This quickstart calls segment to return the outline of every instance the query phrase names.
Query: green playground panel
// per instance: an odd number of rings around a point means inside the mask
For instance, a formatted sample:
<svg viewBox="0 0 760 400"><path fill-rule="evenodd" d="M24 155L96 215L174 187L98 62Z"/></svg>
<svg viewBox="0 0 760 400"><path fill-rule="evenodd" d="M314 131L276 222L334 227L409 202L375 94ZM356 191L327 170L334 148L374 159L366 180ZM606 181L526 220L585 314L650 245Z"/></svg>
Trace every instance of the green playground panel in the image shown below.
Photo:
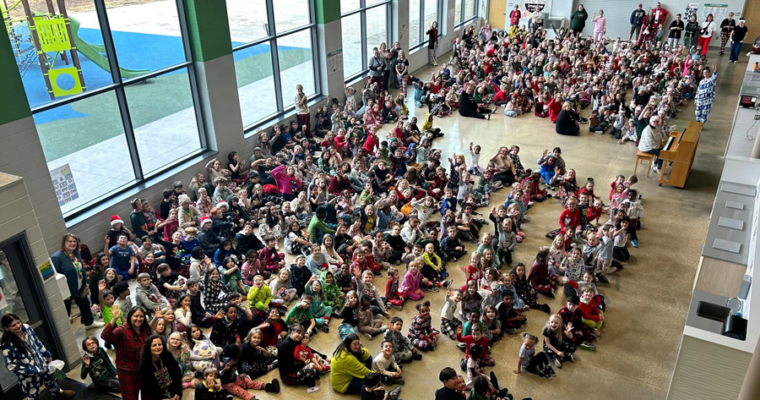
<svg viewBox="0 0 760 400"><path fill-rule="evenodd" d="M53 88L53 92L56 97L65 96L82 93L83 89L78 76L79 70L75 67L67 67L54 69L48 71L50 80ZM69 75L73 79L74 83L73 87L67 90L60 87L57 82L57 78L62 75Z"/></svg>
<svg viewBox="0 0 760 400"><path fill-rule="evenodd" d="M67 18L61 17L53 17L49 18L43 17L35 17L34 22L37 30L42 52L59 52L66 51L71 49L71 44L67 30Z"/></svg>

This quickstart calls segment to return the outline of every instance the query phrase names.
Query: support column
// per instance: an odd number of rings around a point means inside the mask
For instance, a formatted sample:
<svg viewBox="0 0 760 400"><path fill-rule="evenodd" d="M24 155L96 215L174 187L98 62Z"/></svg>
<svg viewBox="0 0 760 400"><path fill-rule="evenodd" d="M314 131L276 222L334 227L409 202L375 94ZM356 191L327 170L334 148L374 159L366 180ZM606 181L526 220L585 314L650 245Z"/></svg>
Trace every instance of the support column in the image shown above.
<svg viewBox="0 0 760 400"><path fill-rule="evenodd" d="M187 20L192 58L194 62L199 98L208 148L214 150L222 151L239 144L243 139L243 127L236 78L227 10L225 1L202 0L185 0L185 16Z"/></svg>
<svg viewBox="0 0 760 400"><path fill-rule="evenodd" d="M315 17L317 25L317 39L319 59L318 60L319 64L320 88L322 93L342 100L344 96L343 86L344 84L344 73L343 62L334 64L331 60L339 56L341 60L345 57L342 47L342 30L341 19L340 0L315 0Z"/></svg>
<svg viewBox="0 0 760 400"><path fill-rule="evenodd" d="M758 354L758 350L760 350L760 339L759 339L747 370L747 372L738 397L738 400L755 400L760 398L760 354ZM756 141L753 151L752 158L758 158L756 152L759 148Z"/></svg>
<svg viewBox="0 0 760 400"><path fill-rule="evenodd" d="M760 159L760 132L758 132L755 138L755 139L751 155L751 158Z"/></svg>

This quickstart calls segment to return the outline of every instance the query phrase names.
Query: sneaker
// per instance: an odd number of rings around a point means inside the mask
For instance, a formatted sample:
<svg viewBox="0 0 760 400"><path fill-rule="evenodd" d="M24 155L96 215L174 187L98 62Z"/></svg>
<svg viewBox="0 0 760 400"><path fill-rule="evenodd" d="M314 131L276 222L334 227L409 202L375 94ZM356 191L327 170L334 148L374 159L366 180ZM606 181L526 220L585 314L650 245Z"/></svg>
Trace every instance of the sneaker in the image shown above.
<svg viewBox="0 0 760 400"><path fill-rule="evenodd" d="M510 329L506 329L506 332L513 335L518 333L518 330L514 328L508 328Z"/></svg>
<svg viewBox="0 0 760 400"><path fill-rule="evenodd" d="M545 372L539 372L538 375L543 378L547 380L552 380L553 378L554 377L550 374Z"/></svg>
<svg viewBox="0 0 760 400"><path fill-rule="evenodd" d="M632 239L632 244L634 248L638 248L638 241L639 240L635 239L633 241Z"/></svg>
<svg viewBox="0 0 760 400"><path fill-rule="evenodd" d="M401 391L401 386L396 386L388 392L388 394L390 398L398 398L399 395Z"/></svg>
<svg viewBox="0 0 760 400"><path fill-rule="evenodd" d="M400 385L406 384L405 383L404 379L400 378L397 378L393 380L393 383Z"/></svg>
<svg viewBox="0 0 760 400"><path fill-rule="evenodd" d="M413 353L411 359L414 360L421 360L423 358L421 354L417 353Z"/></svg>
<svg viewBox="0 0 760 400"><path fill-rule="evenodd" d="M547 366L547 369L546 367L545 371L552 376L556 376L556 372L554 370L551 366Z"/></svg>
<svg viewBox="0 0 760 400"><path fill-rule="evenodd" d="M571 362L575 362L573 354L568 354L566 358Z"/></svg>
<svg viewBox="0 0 760 400"><path fill-rule="evenodd" d="M104 322L100 321L94 321L91 325L87 325L84 327L88 330L93 329L100 328L105 326Z"/></svg>
<svg viewBox="0 0 760 400"><path fill-rule="evenodd" d="M325 333L329 333L329 328L325 323L324 325L318 326L318 329Z"/></svg>
<svg viewBox="0 0 760 400"><path fill-rule="evenodd" d="M555 358L554 361L555 366L560 369L561 369L562 365L559 359Z"/></svg>
<svg viewBox="0 0 760 400"><path fill-rule="evenodd" d="M434 293L439 291L438 287L434 285L435 286L432 286L429 290L429 291L434 292Z"/></svg>
<svg viewBox="0 0 760 400"><path fill-rule="evenodd" d="M443 286L444 288L448 288L453 282L453 279L449 279L443 282Z"/></svg>
<svg viewBox="0 0 760 400"><path fill-rule="evenodd" d="M466 371L466 362L464 358L463 358L461 359L460 360L460 368L462 371Z"/></svg>
<svg viewBox="0 0 760 400"><path fill-rule="evenodd" d="M374 339L373 338L373 336L372 335L368 333L364 333L366 337L370 340Z"/></svg>
<svg viewBox="0 0 760 400"><path fill-rule="evenodd" d="M580 348L589 351L595 351L596 349L595 345L592 344L588 342L583 342L580 346Z"/></svg>
<svg viewBox="0 0 760 400"><path fill-rule="evenodd" d="M373 271L374 276L382 276L382 272L380 271Z"/></svg>

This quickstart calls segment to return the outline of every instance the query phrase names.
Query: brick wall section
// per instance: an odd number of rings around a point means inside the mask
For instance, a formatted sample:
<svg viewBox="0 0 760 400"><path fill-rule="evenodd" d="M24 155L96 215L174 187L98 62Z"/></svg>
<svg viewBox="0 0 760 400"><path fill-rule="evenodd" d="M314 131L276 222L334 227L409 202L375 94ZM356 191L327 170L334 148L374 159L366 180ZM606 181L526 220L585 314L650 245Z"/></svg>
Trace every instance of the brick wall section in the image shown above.
<svg viewBox="0 0 760 400"><path fill-rule="evenodd" d="M32 204L32 200L23 179L2 174L2 178L8 178L11 182L0 186L0 242L16 235L21 232L25 232L36 267L48 260L50 254L45 243L51 243L42 237L44 231L38 223L38 217ZM72 367L78 364L81 358L80 353L80 347L77 343L63 303L63 298L55 279L51 279L44 283L45 293L54 319L54 323L64 349L64 358ZM55 242L60 244L60 236Z"/></svg>

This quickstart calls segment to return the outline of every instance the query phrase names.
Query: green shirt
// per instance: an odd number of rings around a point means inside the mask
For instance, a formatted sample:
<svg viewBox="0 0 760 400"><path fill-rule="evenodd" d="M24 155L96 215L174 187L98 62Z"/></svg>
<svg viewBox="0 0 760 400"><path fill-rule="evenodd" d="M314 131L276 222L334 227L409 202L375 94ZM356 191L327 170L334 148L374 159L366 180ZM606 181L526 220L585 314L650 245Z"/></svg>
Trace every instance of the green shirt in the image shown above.
<svg viewBox="0 0 760 400"><path fill-rule="evenodd" d="M321 221L315 214L311 220L309 224L307 229L309 233L310 241L314 242L316 240L318 231L320 231L324 234L331 234L335 232L335 230L329 227L330 226L323 221Z"/></svg>
<svg viewBox="0 0 760 400"><path fill-rule="evenodd" d="M104 321L105 324L108 324L112 319L113 321L113 310L115 309L119 309L119 307L114 304L113 306L104 305L102 310L101 311ZM121 326L123 323L121 314L116 321L117 326Z"/></svg>

